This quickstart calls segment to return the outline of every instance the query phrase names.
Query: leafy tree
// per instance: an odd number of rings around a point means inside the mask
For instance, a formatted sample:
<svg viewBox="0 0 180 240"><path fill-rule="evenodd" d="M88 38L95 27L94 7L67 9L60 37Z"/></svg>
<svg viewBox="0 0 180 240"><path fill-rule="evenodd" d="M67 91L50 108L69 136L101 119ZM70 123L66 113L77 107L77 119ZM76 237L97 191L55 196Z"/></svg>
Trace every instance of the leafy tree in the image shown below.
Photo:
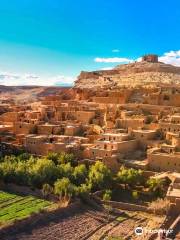
<svg viewBox="0 0 180 240"><path fill-rule="evenodd" d="M20 185L28 185L29 179L29 175L28 170L26 165L26 161L25 163L24 160L22 161L18 161L18 163L16 165L15 172L14 170L15 174L15 180L16 178L15 183L16 183Z"/></svg>
<svg viewBox="0 0 180 240"><path fill-rule="evenodd" d="M20 161L25 161L29 160L30 156L31 155L27 153L23 153L19 155L18 154L17 159Z"/></svg>
<svg viewBox="0 0 180 240"><path fill-rule="evenodd" d="M66 198L70 198L75 195L76 191L76 186L71 183L69 179L64 177L65 178L59 179L54 183L54 193L58 195L61 198L65 197Z"/></svg>
<svg viewBox="0 0 180 240"><path fill-rule="evenodd" d="M72 180L73 178L73 172L74 170L70 163L65 163L67 164L62 164L57 166L58 170L58 176L60 177L64 177L68 178Z"/></svg>
<svg viewBox="0 0 180 240"><path fill-rule="evenodd" d="M112 196L112 191L108 189L109 190L105 190L105 193L103 195L103 200L106 201L110 201Z"/></svg>
<svg viewBox="0 0 180 240"><path fill-rule="evenodd" d="M73 176L74 180L74 183L77 185L81 185L79 184L85 183L86 179L88 175L88 171L85 165L86 164L82 164L77 166L74 168Z"/></svg>
<svg viewBox="0 0 180 240"><path fill-rule="evenodd" d="M139 197L139 195L137 191L133 191L132 194L132 196L136 201Z"/></svg>
<svg viewBox="0 0 180 240"><path fill-rule="evenodd" d="M158 197L162 197L164 190L165 184L165 180L163 179L154 178L150 178L147 182L148 188L149 186L149 191L153 193L154 196Z"/></svg>
<svg viewBox="0 0 180 240"><path fill-rule="evenodd" d="M77 195L84 199L85 198L89 197L90 190L91 190L90 186L88 186L88 185L84 183L82 184L78 187L77 188Z"/></svg>
<svg viewBox="0 0 180 240"><path fill-rule="evenodd" d="M69 163L73 165L75 161L74 162L75 159L73 154L64 153L64 152L60 154L58 160L59 164L65 164Z"/></svg>
<svg viewBox="0 0 180 240"><path fill-rule="evenodd" d="M111 171L102 163L102 162L98 161L93 165L91 166L89 171L88 178L88 184L90 184L94 190L102 189L106 187L111 185L112 179Z"/></svg>
<svg viewBox="0 0 180 240"><path fill-rule="evenodd" d="M14 156L12 157L5 157L4 160L5 161L0 164L0 169L1 169L3 173L3 177L5 182L12 182L16 183L16 172L17 162L14 158Z"/></svg>
<svg viewBox="0 0 180 240"><path fill-rule="evenodd" d="M117 175L117 178L120 183L124 183L126 187L127 185L131 187L144 183L143 182L144 178L143 177L142 172L141 170L137 170L132 168L128 169L124 167L121 167L120 170Z"/></svg>
<svg viewBox="0 0 180 240"><path fill-rule="evenodd" d="M53 189L51 185L47 184L43 184L42 191L44 197L46 197L53 192Z"/></svg>
<svg viewBox="0 0 180 240"><path fill-rule="evenodd" d="M50 160L52 160L56 165L58 163L59 157L60 155L58 153L50 152L49 154L48 152L47 159Z"/></svg>
<svg viewBox="0 0 180 240"><path fill-rule="evenodd" d="M38 159L34 165L32 165L32 169L30 169L31 179L31 181L32 185L36 187L36 186L41 187L44 182L45 184L45 182L50 184L54 182L58 177L58 170L53 161L49 160L45 158L46 159L41 158L43 159Z"/></svg>

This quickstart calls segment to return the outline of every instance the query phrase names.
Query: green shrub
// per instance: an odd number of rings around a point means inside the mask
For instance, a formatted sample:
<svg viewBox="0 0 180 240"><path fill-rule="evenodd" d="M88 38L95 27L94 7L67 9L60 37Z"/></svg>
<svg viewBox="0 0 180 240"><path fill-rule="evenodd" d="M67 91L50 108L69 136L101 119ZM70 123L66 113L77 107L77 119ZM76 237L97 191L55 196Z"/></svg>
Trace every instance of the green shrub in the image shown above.
<svg viewBox="0 0 180 240"><path fill-rule="evenodd" d="M110 201L112 196L112 191L110 190L105 190L105 191L103 195L103 200L106 201Z"/></svg>

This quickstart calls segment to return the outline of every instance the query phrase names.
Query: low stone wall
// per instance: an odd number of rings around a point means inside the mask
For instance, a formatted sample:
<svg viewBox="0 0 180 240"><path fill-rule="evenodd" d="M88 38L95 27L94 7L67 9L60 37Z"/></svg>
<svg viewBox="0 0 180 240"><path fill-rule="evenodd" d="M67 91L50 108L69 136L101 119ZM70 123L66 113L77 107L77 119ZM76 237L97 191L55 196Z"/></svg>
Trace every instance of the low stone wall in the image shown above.
<svg viewBox="0 0 180 240"><path fill-rule="evenodd" d="M112 206L114 208L119 208L123 210L134 211L150 212L151 212L148 208L148 207L140 205L133 204L121 202L111 201L102 201L103 204L106 204Z"/></svg>
<svg viewBox="0 0 180 240"><path fill-rule="evenodd" d="M175 202L170 204L170 214L173 215L180 214L180 199L175 199Z"/></svg>
<svg viewBox="0 0 180 240"><path fill-rule="evenodd" d="M103 194L104 190L99 190L93 193L92 194L93 197L99 197L100 198Z"/></svg>
<svg viewBox="0 0 180 240"><path fill-rule="evenodd" d="M156 172L150 171L143 171L143 173L142 173L144 177L148 178L156 175Z"/></svg>
<svg viewBox="0 0 180 240"><path fill-rule="evenodd" d="M40 198L44 199L45 197L43 195L41 190L37 189L32 190L30 187L25 186L21 186L11 183L7 184L2 185L1 189L5 191L14 192L12 193L23 195L30 195ZM58 199L58 197L53 194L51 194L48 196L48 200L53 201L57 201Z"/></svg>
<svg viewBox="0 0 180 240"><path fill-rule="evenodd" d="M21 186L11 183L7 184L6 183L3 187L3 190L13 192L19 194L28 195L32 195L37 197L41 197L39 198L43 197L41 191L39 189L35 189L33 190L29 187L25 186Z"/></svg>

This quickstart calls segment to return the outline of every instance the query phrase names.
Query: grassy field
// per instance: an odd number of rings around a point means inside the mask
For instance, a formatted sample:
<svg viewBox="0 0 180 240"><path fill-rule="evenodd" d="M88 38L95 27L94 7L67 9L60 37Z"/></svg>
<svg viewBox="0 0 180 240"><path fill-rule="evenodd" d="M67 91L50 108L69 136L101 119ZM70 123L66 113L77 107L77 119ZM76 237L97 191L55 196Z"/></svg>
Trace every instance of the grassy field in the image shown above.
<svg viewBox="0 0 180 240"><path fill-rule="evenodd" d="M32 213L36 213L45 208L49 207L52 203L48 201L31 196L22 196L2 191L0 191L0 228L4 225L13 223L16 220L18 220L26 218L32 214Z"/></svg>

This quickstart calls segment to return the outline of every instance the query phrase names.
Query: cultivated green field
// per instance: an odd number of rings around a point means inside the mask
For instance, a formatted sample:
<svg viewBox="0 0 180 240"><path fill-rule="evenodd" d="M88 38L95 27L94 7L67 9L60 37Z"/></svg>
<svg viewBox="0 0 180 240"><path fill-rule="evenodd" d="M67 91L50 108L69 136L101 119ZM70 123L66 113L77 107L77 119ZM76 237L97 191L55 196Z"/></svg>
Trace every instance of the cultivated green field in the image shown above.
<svg viewBox="0 0 180 240"><path fill-rule="evenodd" d="M31 196L22 196L2 191L0 191L0 226L8 224L13 223L13 221L22 219L26 218L32 214L32 213L36 213L43 209L52 205L52 203L48 201L44 200Z"/></svg>

